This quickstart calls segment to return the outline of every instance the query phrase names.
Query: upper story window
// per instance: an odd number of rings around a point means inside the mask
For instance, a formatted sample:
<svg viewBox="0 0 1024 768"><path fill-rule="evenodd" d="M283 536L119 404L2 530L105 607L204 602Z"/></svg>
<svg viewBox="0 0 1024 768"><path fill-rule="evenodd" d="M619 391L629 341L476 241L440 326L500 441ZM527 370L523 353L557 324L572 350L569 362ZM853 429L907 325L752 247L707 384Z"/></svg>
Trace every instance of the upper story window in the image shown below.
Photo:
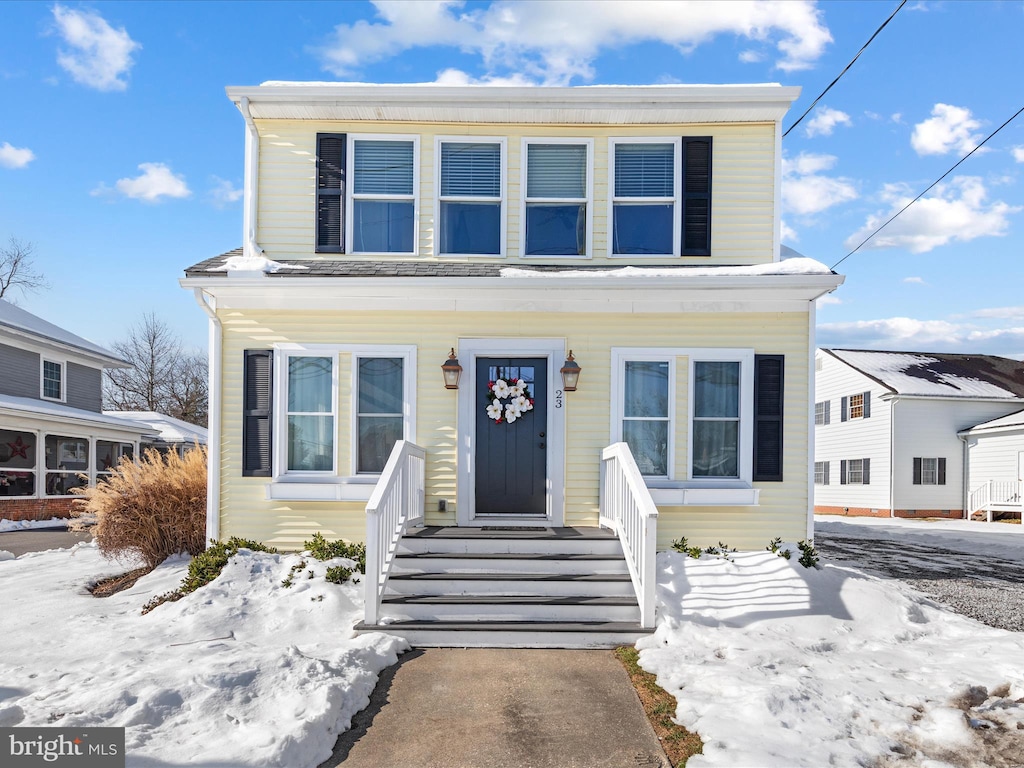
<svg viewBox="0 0 1024 768"><path fill-rule="evenodd" d="M740 363L732 361L694 361L693 369L692 477L739 477L740 425Z"/></svg>
<svg viewBox="0 0 1024 768"><path fill-rule="evenodd" d="M418 142L417 137L358 137L349 135L348 139L350 143L352 160L347 239L350 253L390 253L412 255L416 252L416 231L418 170L417 166Z"/></svg>
<svg viewBox="0 0 1024 768"><path fill-rule="evenodd" d="M610 249L611 255L680 255L680 217L677 210L680 184L680 166L677 160L681 140L610 139L610 151L613 157L612 165L611 228Z"/></svg>
<svg viewBox="0 0 1024 768"><path fill-rule="evenodd" d="M592 140L564 139L524 140L524 155L525 189L523 225L525 229L523 255L528 256L588 256L590 252L590 236L592 216Z"/></svg>
<svg viewBox="0 0 1024 768"><path fill-rule="evenodd" d="M503 194L504 141L476 139L439 139L438 208L438 252L442 255L504 255L504 222L505 216Z"/></svg>
<svg viewBox="0 0 1024 768"><path fill-rule="evenodd" d="M65 391L64 382L64 364L44 359L43 358L41 368L41 394L42 398L61 401L65 399L64 395Z"/></svg>
<svg viewBox="0 0 1024 768"><path fill-rule="evenodd" d="M843 397L841 401L841 415L842 421L845 421L870 417L870 391L865 392Z"/></svg>
<svg viewBox="0 0 1024 768"><path fill-rule="evenodd" d="M285 466L287 472L333 472L335 467L335 416L334 357L289 355L286 359L286 419L287 437Z"/></svg>
<svg viewBox="0 0 1024 768"><path fill-rule="evenodd" d="M826 425L830 423L830 401L815 402L815 412L814 421L815 425Z"/></svg>

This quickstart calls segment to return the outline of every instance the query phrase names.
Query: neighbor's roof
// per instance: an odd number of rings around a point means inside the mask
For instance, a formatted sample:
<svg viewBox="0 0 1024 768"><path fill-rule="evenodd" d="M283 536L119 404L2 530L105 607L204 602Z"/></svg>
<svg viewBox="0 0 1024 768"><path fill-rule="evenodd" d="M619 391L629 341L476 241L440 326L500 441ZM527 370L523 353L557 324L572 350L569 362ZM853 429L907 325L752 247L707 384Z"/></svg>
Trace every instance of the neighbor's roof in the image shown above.
<svg viewBox="0 0 1024 768"><path fill-rule="evenodd" d="M1024 428L1024 409L1002 417L985 422L960 432L957 434L974 434L992 431L1009 431L1014 429Z"/></svg>
<svg viewBox="0 0 1024 768"><path fill-rule="evenodd" d="M5 329L20 335L26 335L81 351L103 358L107 363L128 364L113 352L41 318L0 298L0 332Z"/></svg>
<svg viewBox="0 0 1024 768"><path fill-rule="evenodd" d="M253 119L286 119L502 123L507 124L646 124L736 122L764 122L780 120L801 92L799 87L784 87L777 83L710 85L609 85L574 87L542 87L417 84L383 84L340 82L268 82L258 86L230 86L225 89L229 98L244 111L246 102Z"/></svg>
<svg viewBox="0 0 1024 768"><path fill-rule="evenodd" d="M844 362L896 394L915 396L1024 399L1024 363L1007 358L984 355L881 351L822 348L822 351Z"/></svg>
<svg viewBox="0 0 1024 768"><path fill-rule="evenodd" d="M186 422L180 419L156 412L130 411L104 411L105 415L149 426L159 431L159 438L168 443L206 444L208 432L206 428Z"/></svg>
<svg viewBox="0 0 1024 768"><path fill-rule="evenodd" d="M18 416L34 417L44 421L67 423L71 422L85 424L94 427L103 427L120 430L135 434L150 435L157 432L149 425L105 414L72 407L67 405L30 398L0 395L0 412Z"/></svg>

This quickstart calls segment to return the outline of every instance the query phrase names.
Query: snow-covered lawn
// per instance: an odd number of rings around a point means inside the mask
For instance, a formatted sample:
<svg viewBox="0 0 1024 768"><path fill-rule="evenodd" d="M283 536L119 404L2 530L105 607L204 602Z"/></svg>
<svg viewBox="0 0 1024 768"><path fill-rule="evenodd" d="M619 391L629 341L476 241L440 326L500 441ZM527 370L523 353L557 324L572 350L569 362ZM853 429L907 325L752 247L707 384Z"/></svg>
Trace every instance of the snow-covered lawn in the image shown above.
<svg viewBox="0 0 1024 768"><path fill-rule="evenodd" d="M176 603L164 604L143 617L139 609L151 596L173 590L187 569L186 559L171 559L130 589L108 598L93 598L85 589L90 582L129 570L124 564L109 563L91 543L0 560L0 725L125 726L129 766L167 763L199 765L313 767L330 756L337 734L348 728L352 715L366 706L380 670L396 661L406 642L381 633L354 638L351 626L362 616L361 587L330 584L323 577L328 564L309 559L289 589L281 585L300 556L259 554L234 558L217 580Z"/></svg>
<svg viewBox="0 0 1024 768"><path fill-rule="evenodd" d="M66 528L68 521L66 518L58 518L54 517L49 520L26 520L14 521L6 519L0 519L0 533L43 528Z"/></svg>
<svg viewBox="0 0 1024 768"><path fill-rule="evenodd" d="M851 568L822 563L821 570L808 569L767 552L736 553L729 560L703 555L699 561L671 552L659 554L659 627L654 635L639 642L641 666L658 676L658 683L678 697L678 721L704 738L704 755L692 758L687 768L703 766L958 766L1011 766L1024 764L1024 638L1024 634L994 629L946 610L899 581L876 578ZM948 525L947 546L956 540L970 543L976 531ZM901 533L899 525L885 525L885 536L923 537L919 520L917 526ZM927 535L942 536L936 526Z"/></svg>

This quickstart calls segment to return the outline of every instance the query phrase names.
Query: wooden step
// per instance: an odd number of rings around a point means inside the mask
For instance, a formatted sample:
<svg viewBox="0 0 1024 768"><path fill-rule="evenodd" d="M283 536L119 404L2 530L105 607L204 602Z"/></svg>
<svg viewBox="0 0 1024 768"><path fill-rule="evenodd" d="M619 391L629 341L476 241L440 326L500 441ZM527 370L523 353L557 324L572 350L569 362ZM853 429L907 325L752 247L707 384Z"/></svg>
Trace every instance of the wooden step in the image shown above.
<svg viewBox="0 0 1024 768"><path fill-rule="evenodd" d="M393 576L418 573L543 573L555 571L566 574L621 574L629 572L624 558L620 555L581 553L566 554L508 553L427 552L423 553L398 555L394 560L391 572Z"/></svg>
<svg viewBox="0 0 1024 768"><path fill-rule="evenodd" d="M519 595L556 596L629 596L635 594L629 574L508 573L477 573L434 573L394 574L389 577L385 594L422 595L498 595L515 596Z"/></svg>
<svg viewBox="0 0 1024 768"><path fill-rule="evenodd" d="M627 596L610 597L604 596L543 596L533 595L511 596L449 595L432 596L416 595L386 596L382 602L380 615L389 619L456 621L523 621L527 622L548 621L598 621L639 621L640 615L636 600Z"/></svg>
<svg viewBox="0 0 1024 768"><path fill-rule="evenodd" d="M639 622L583 621L521 622L459 621L426 621L410 620L370 625L361 622L354 628L360 633L379 631L404 637L413 647L486 647L509 648L612 648L622 645L630 645L654 631L640 627Z"/></svg>

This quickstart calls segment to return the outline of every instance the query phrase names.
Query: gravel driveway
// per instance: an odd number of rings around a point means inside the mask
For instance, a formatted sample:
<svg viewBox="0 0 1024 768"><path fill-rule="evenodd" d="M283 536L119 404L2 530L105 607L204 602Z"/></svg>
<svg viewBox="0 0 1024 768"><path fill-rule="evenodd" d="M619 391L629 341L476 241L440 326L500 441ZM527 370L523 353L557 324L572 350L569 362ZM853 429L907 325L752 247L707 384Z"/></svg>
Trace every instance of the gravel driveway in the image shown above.
<svg viewBox="0 0 1024 768"><path fill-rule="evenodd" d="M1017 632L1024 631L1024 563L974 555L934 546L880 538L848 537L825 532L816 532L814 544L823 557L839 564L846 564L902 580L955 611L991 626Z"/></svg>

